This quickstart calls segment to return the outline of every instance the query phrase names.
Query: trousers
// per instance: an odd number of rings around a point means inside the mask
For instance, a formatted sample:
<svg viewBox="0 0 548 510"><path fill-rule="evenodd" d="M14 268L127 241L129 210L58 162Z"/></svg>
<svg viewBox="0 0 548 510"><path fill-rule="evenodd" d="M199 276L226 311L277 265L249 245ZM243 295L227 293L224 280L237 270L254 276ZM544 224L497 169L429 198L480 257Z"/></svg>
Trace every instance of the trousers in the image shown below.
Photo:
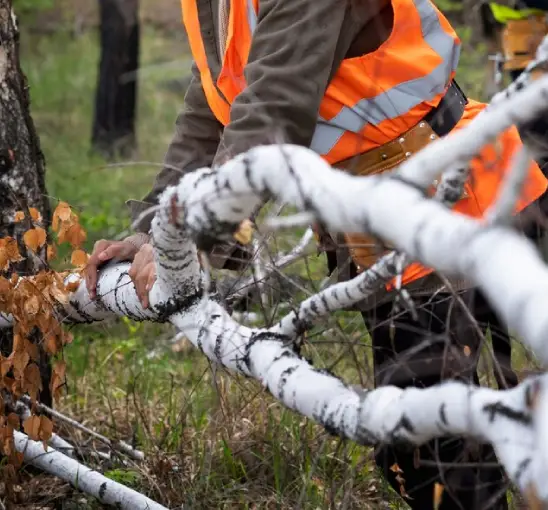
<svg viewBox="0 0 548 510"><path fill-rule="evenodd" d="M448 378L479 385L477 366L481 345L481 336L461 305L457 303L452 295L445 292L435 296L427 296L414 299L418 314L418 320L414 320L408 311L394 315L391 302L362 314L372 340L375 386L392 385L403 388L411 386L427 388ZM415 447L380 446L375 453L375 460L387 480L398 494L406 493L405 501L412 509L423 510L434 509L434 487L437 482L444 486L440 510L481 510L485 509L506 510L508 506L506 498L507 480L491 446L463 439L446 437L434 440L420 447L417 454ZM511 351L506 330L478 290L467 290L460 293L460 297L474 315L481 330L485 330L490 325L492 337L497 337L500 346L507 342L507 352ZM516 380L508 361L509 386L515 384ZM405 480L402 491L400 476Z"/></svg>

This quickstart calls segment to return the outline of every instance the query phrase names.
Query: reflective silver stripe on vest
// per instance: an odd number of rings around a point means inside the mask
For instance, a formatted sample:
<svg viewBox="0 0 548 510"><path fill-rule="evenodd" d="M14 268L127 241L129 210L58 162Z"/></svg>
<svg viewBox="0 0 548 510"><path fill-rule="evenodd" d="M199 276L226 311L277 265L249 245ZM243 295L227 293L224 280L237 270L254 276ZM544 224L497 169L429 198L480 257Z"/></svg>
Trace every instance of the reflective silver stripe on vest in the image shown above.
<svg viewBox="0 0 548 510"><path fill-rule="evenodd" d="M257 23L257 14L254 7L253 2L253 0L247 0L247 15L249 27L251 28L251 33L253 33L256 27Z"/></svg>
<svg viewBox="0 0 548 510"><path fill-rule="evenodd" d="M320 116L311 144L311 149L322 155L328 154L346 131L360 133L367 124L377 125L385 120L396 118L405 114L418 105L442 92L447 84L452 71L456 70L459 61L460 47L449 34L444 31L439 20L437 13L429 0L412 0L419 14L421 21L421 29L424 40L442 59L441 63L428 75L401 83L394 87L372 98L363 99L351 108L344 106L335 117L327 121Z"/></svg>

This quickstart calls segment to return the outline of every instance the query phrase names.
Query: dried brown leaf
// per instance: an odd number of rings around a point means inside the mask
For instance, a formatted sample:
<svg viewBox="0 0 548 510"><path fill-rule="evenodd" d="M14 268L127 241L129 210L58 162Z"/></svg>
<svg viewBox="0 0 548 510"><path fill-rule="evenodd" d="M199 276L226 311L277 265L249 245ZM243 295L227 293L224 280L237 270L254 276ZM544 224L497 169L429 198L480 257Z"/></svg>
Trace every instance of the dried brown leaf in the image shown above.
<svg viewBox="0 0 548 510"><path fill-rule="evenodd" d="M24 421L23 425L24 431L31 439L35 440L39 440L40 426L40 417L35 415L29 417Z"/></svg>
<svg viewBox="0 0 548 510"><path fill-rule="evenodd" d="M42 217L40 212L36 208L32 207L30 207L29 210L32 220L36 222L40 222L42 221Z"/></svg>
<svg viewBox="0 0 548 510"><path fill-rule="evenodd" d="M24 343L24 347L25 351L29 354L31 360L36 362L39 361L39 350L37 345L25 338Z"/></svg>
<svg viewBox="0 0 548 510"><path fill-rule="evenodd" d="M20 430L20 420L18 415L13 412L11 412L7 417L7 422L9 426L16 430Z"/></svg>
<svg viewBox="0 0 548 510"><path fill-rule="evenodd" d="M55 233L59 230L60 222L68 222L71 218L71 209L69 205L65 202L59 202L53 214L52 221L52 229Z"/></svg>
<svg viewBox="0 0 548 510"><path fill-rule="evenodd" d="M35 252L46 243L46 233L44 229L40 227L36 227L26 231L23 236L23 240L26 246L30 249Z"/></svg>
<svg viewBox="0 0 548 510"><path fill-rule="evenodd" d="M12 362L10 358L7 358L0 355L0 374L2 378L4 378L12 367Z"/></svg>
<svg viewBox="0 0 548 510"><path fill-rule="evenodd" d="M44 342L44 347L47 353L54 356L58 352L61 347L61 342L59 342L57 334L53 333L50 333L45 335Z"/></svg>
<svg viewBox="0 0 548 510"><path fill-rule="evenodd" d="M24 304L24 308L25 314L31 317L35 316L40 310L41 306L40 301L38 295L34 294L27 299Z"/></svg>
<svg viewBox="0 0 548 510"><path fill-rule="evenodd" d="M30 363L26 368L24 372L24 391L28 392L31 398L35 400L38 396L38 392L42 390L42 385L41 376L39 368L35 363Z"/></svg>
<svg viewBox="0 0 548 510"><path fill-rule="evenodd" d="M81 281L79 280L73 280L65 285L65 287L66 291L71 293L76 291L79 287Z"/></svg>
<svg viewBox="0 0 548 510"><path fill-rule="evenodd" d="M13 353L12 352L13 357L12 360L15 378L19 379L23 377L25 369L30 359L29 354L25 351L18 351Z"/></svg>
<svg viewBox="0 0 548 510"><path fill-rule="evenodd" d="M245 245L249 244L251 241L253 233L253 223L249 219L245 219L240 225L238 229L233 236L240 244Z"/></svg>
<svg viewBox="0 0 548 510"><path fill-rule="evenodd" d="M435 482L434 487L433 492L434 490L433 499L433 504L434 510L438 510L441 504L444 491L444 487L442 484Z"/></svg>
<svg viewBox="0 0 548 510"><path fill-rule="evenodd" d="M51 381L51 390L54 397L57 402L61 394L61 390L65 383L66 369L66 365L65 361L58 361L53 367Z"/></svg>
<svg viewBox="0 0 548 510"><path fill-rule="evenodd" d="M80 249L79 249L72 251L71 259L71 263L72 265L77 267L81 267L85 266L89 258L85 251Z"/></svg>

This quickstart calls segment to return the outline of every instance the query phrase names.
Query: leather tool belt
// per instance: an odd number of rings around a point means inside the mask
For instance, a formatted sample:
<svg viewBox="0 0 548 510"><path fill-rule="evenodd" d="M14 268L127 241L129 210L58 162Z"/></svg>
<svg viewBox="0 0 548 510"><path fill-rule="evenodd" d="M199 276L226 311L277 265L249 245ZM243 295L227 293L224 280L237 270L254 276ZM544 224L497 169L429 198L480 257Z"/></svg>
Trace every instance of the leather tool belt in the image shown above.
<svg viewBox="0 0 548 510"><path fill-rule="evenodd" d="M534 59L537 48L545 35L548 34L548 23L545 15L535 15L525 19L508 21L503 29L501 42L505 60L504 69L510 71L521 70L525 68L530 61Z"/></svg>
<svg viewBox="0 0 548 510"><path fill-rule="evenodd" d="M367 152L336 164L336 168L342 168L355 175L375 175L393 169L413 154L417 152L434 140L449 133L461 118L468 100L456 83L452 82L443 98L437 107L432 110L416 125L397 139ZM362 233L343 233L345 244L359 272L371 266L385 251L379 250L373 238ZM320 243L320 248L327 252L329 268L331 273L336 259L333 255L333 250L337 250L337 245L334 240L341 236L335 234L331 235L317 230L317 237ZM389 245L384 247L390 249Z"/></svg>

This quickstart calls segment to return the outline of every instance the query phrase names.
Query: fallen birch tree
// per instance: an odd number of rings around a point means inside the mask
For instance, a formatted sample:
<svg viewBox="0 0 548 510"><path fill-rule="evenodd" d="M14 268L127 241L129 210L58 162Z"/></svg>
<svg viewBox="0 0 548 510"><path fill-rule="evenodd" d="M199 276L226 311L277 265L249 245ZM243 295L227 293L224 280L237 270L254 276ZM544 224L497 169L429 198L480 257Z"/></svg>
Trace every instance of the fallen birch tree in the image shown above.
<svg viewBox="0 0 548 510"><path fill-rule="evenodd" d="M78 274L68 276L66 282L76 289L67 303L58 303L58 311L65 322L96 322L115 316L171 323L207 356L218 364L257 380L285 406L323 425L331 433L364 445L403 442L419 445L435 437L451 435L472 437L492 444L509 477L530 500L548 503L548 487L544 482L548 458L548 393L548 375L530 377L512 390L499 391L449 381L427 389L382 387L372 390L353 388L333 375L312 367L298 352L299 338L318 318L355 303L398 274L406 261L419 261L447 275L463 276L481 289L507 323L544 363L548 360L548 319L546 297L548 289L548 270L531 242L523 238L507 224L532 154L528 148L519 154L496 203L482 222L450 211L452 193L444 193L463 184L469 160L511 124L523 125L539 115L539 105L548 105L548 77L543 77L500 98L465 129L431 144L387 176L354 177L330 167L317 155L302 146L285 145L257 147L213 170L205 168L184 176L178 185L164 191L151 226L158 278L150 293L150 308L142 309L128 274L129 264L113 264L100 272L96 300L91 301ZM349 282L333 285L307 300L272 328L247 328L236 322L221 304L209 273L201 268L198 247L204 248L215 239L230 239L245 219L268 198L287 203L301 211L290 223L305 225L317 220L333 231L369 232L396 247L399 252L388 255L369 270ZM442 171L443 179L434 200L424 192ZM55 465L66 465L65 459L46 465L29 456L29 461L55 473ZM4 314L1 325L12 324L12 317ZM96 484L87 489L96 495ZM285 224L272 221L271 228ZM16 434L17 445L24 440Z"/></svg>

